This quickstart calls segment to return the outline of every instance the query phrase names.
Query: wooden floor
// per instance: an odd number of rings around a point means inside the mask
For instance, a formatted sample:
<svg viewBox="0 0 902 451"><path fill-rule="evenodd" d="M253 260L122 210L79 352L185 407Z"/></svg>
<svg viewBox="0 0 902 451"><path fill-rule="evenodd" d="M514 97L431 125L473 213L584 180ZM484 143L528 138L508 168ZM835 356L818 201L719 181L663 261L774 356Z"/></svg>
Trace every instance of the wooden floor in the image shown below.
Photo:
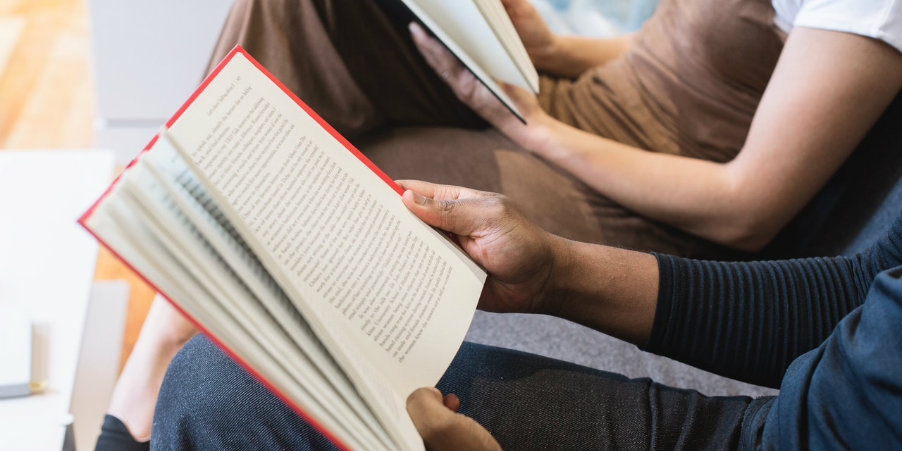
<svg viewBox="0 0 902 451"><path fill-rule="evenodd" d="M90 61L90 38L85 0L0 0L0 149L43 149L91 147L93 142L92 124L94 100ZM99 253L95 279L100 280L123 279L130 283L131 291L124 342L122 364L130 352L153 297L154 292L104 250Z"/></svg>

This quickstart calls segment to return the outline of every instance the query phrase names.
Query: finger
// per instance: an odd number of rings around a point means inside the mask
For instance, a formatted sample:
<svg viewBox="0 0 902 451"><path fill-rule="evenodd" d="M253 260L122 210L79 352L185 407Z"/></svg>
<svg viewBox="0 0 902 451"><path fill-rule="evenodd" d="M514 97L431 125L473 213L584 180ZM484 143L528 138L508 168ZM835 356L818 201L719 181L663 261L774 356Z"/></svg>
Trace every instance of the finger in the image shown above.
<svg viewBox="0 0 902 451"><path fill-rule="evenodd" d="M502 5L510 18L513 19L517 18L519 13L522 8L522 3L518 1L512 0L501 0Z"/></svg>
<svg viewBox="0 0 902 451"><path fill-rule="evenodd" d="M415 180L398 180L397 182L404 190L411 190L423 196L437 200L453 200L462 198L483 197L492 194L459 186L436 184L428 182Z"/></svg>
<svg viewBox="0 0 902 451"><path fill-rule="evenodd" d="M446 59L445 56L446 49L435 39L426 33L420 25L412 22L409 26L413 40L418 49L434 69L438 70L451 69L442 65Z"/></svg>
<svg viewBox="0 0 902 451"><path fill-rule="evenodd" d="M519 86L504 82L496 79L497 83L508 96L520 107L529 101L534 101L535 97L536 97L534 93Z"/></svg>
<svg viewBox="0 0 902 451"><path fill-rule="evenodd" d="M452 411L444 405L442 395L436 388L419 388L407 398L407 410L415 427L429 449L438 450L480 449L491 450L501 450L500 446L487 430L472 419Z"/></svg>
<svg viewBox="0 0 902 451"><path fill-rule="evenodd" d="M409 26L412 38L419 51L424 58L434 70L438 71L442 70L441 63L440 53L436 47L437 41L429 36L418 23L411 22Z"/></svg>
<svg viewBox="0 0 902 451"><path fill-rule="evenodd" d="M487 227L492 221L487 209L489 198L470 198L454 200L435 200L421 195L408 189L402 197L403 204L419 218L428 224L446 231L463 236L471 236L476 235Z"/></svg>
<svg viewBox="0 0 902 451"><path fill-rule="evenodd" d="M452 393L449 393L443 397L443 404L449 409L454 412L458 412L460 405L460 400L458 396Z"/></svg>
<svg viewBox="0 0 902 451"><path fill-rule="evenodd" d="M435 435L440 425L447 420L447 416L455 414L444 406L442 395L438 389L430 387L424 387L416 390L408 397L406 405L408 413L416 428L420 435L427 441Z"/></svg>
<svg viewBox="0 0 902 451"><path fill-rule="evenodd" d="M438 185L430 182L415 180L406 180L402 179L395 182L405 190L411 190L419 194L427 197L434 198L435 189Z"/></svg>
<svg viewBox="0 0 902 451"><path fill-rule="evenodd" d="M520 6L520 2L515 0L501 0L502 4L509 16L513 16L517 11L519 6Z"/></svg>
<svg viewBox="0 0 902 451"><path fill-rule="evenodd" d="M429 65L441 76L450 83L458 79L465 69L447 48L442 45L438 40L431 37L417 24L412 22L409 26L414 43Z"/></svg>

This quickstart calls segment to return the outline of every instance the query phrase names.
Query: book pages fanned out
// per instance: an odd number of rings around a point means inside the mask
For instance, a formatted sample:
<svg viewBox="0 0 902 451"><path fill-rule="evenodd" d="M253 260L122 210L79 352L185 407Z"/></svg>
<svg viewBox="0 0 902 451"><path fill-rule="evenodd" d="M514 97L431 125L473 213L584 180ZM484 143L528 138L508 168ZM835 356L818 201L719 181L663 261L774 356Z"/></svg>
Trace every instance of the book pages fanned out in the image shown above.
<svg viewBox="0 0 902 451"><path fill-rule="evenodd" d="M235 48L80 221L92 234L175 305L238 362L338 446L347 449L424 449L405 408L406 397L418 387L435 385L459 349L472 317L487 274L445 237L415 217L400 201L401 189L239 47Z"/></svg>

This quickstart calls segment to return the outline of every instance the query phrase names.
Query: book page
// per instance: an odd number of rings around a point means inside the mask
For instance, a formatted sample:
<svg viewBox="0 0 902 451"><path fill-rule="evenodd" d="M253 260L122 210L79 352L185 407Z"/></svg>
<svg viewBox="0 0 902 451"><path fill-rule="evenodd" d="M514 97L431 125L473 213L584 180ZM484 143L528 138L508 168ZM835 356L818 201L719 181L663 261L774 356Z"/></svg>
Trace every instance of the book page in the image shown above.
<svg viewBox="0 0 902 451"><path fill-rule="evenodd" d="M521 40L517 31L500 0L473 0L482 13L489 25L508 54L528 84L528 88L538 95L539 92L539 76Z"/></svg>
<svg viewBox="0 0 902 451"><path fill-rule="evenodd" d="M254 289L253 285L271 287L266 276L253 268L252 257L244 256L245 267L229 266L226 260L236 260L217 251L213 241L227 239L230 235L222 229L219 233L202 233L195 218L205 210L198 206L187 208L172 195L173 191L153 175L152 159L166 156L165 141L158 141L152 152L148 152L124 175L113 193L105 199L89 220L89 225L134 266L213 332L216 337L274 383L344 440L367 449L391 447L392 443L345 380L343 375L324 351L303 320L292 308L280 308L278 288ZM237 242L231 246L237 251L241 247Z"/></svg>
<svg viewBox="0 0 902 451"><path fill-rule="evenodd" d="M494 73L477 63L461 45L456 42L434 19L413 0L402 0L407 7L417 16L426 28L431 31L446 48L508 109L525 124L526 122L522 114L512 100L496 81ZM485 21L480 14L478 20ZM506 57L506 53L502 54Z"/></svg>
<svg viewBox="0 0 902 451"><path fill-rule="evenodd" d="M367 401L403 427L393 433L404 435L404 444L419 441L402 402L415 388L435 385L456 353L471 320L486 275L458 249L448 246L441 235L408 212L399 195L245 57L238 52L168 130L171 140L252 249L309 322L314 331L362 391L370 391Z"/></svg>
<svg viewBox="0 0 902 451"><path fill-rule="evenodd" d="M240 287L229 289L228 293L243 293L238 299L255 298L259 305L234 301L228 306L235 315L253 319L257 308L269 315L257 328L263 335L282 330L287 335L272 340L267 349L293 344L295 349L303 353L302 357L294 355L289 358L281 357L281 361L289 361L298 377L304 377L302 383L323 399L325 405L338 406L349 405L354 413L342 415L353 425L350 417L355 416L371 430L376 432L383 443L392 443L377 425L377 421L352 386L350 382L310 329L306 321L292 305L287 296L265 269L177 153L170 145L165 133L161 135L151 151L145 154L140 163L129 175L135 178L145 172L151 176L143 179L144 187L135 194L143 197L152 192L162 190L165 194L141 203L155 205L168 198L176 204L180 213L189 219L190 223L182 226L185 231L180 236L195 234L196 238L178 244L179 248L193 249L200 242L206 242L222 263L240 279ZM329 398L334 390L342 399ZM215 284L228 286L231 282L227 280ZM202 249L189 254L203 254ZM165 211L155 216L163 218ZM175 225L166 228L175 229Z"/></svg>
<svg viewBox="0 0 902 451"><path fill-rule="evenodd" d="M205 287L204 283L190 276L191 268L169 253L165 244L158 239L138 214L129 207L131 203L115 195L123 187L117 186L115 191L94 211L87 221L87 225L124 259L171 299L178 300L179 306L201 323L216 337L262 374L267 374L269 380L337 436L356 447L367 448L370 441L360 439L349 431L347 418L336 418L331 407L322 405L304 385L297 382L294 375L285 371L260 348L253 335L247 332L245 325L218 307L217 299Z"/></svg>
<svg viewBox="0 0 902 451"><path fill-rule="evenodd" d="M523 47L516 32L498 0L489 0L497 3L495 9L500 8L505 17L497 17L491 13L491 5L478 5L476 0L404 0L408 7L415 6L412 10L422 21L424 14L442 30L448 37L437 36L444 41L449 38L490 76L538 93L538 74L529 59L517 61L519 53L510 50ZM512 31L515 41L503 40L502 36L510 36Z"/></svg>

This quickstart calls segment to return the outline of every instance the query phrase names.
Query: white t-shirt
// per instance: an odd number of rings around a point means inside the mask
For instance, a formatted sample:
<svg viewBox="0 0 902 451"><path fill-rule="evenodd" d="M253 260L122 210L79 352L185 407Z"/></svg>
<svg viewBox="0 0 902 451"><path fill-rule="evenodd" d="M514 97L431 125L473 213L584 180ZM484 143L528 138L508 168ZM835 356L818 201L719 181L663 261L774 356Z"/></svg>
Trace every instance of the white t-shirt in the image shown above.
<svg viewBox="0 0 902 451"><path fill-rule="evenodd" d="M775 11L775 24L787 34L794 27L798 26L847 32L874 38L883 41L902 52L902 0L771 0Z"/></svg>

